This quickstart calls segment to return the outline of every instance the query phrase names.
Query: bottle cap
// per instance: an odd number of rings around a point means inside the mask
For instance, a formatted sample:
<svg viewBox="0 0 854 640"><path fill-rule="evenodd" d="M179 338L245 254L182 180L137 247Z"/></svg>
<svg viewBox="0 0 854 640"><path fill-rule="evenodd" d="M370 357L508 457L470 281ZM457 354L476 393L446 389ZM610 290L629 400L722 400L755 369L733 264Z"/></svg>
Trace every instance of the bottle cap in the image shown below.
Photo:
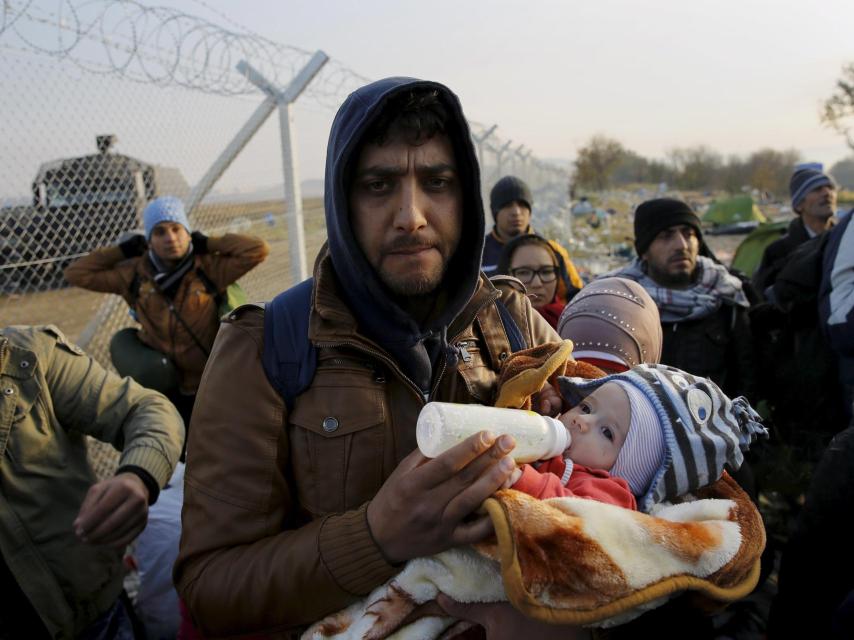
<svg viewBox="0 0 854 640"><path fill-rule="evenodd" d="M561 421L555 418L548 416L541 416L550 427L554 434L554 445L550 451L546 453L543 459L549 459L561 455L570 444L569 432Z"/></svg>

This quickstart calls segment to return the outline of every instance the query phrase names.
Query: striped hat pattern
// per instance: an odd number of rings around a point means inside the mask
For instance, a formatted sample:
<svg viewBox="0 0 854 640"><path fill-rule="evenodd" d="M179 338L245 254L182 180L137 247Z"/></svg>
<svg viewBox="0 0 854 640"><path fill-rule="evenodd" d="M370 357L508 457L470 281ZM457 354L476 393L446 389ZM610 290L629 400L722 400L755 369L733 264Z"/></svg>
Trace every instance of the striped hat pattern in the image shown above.
<svg viewBox="0 0 854 640"><path fill-rule="evenodd" d="M693 492L718 480L727 464L737 470L743 462L743 453L757 437L768 437L768 431L759 423L760 418L743 396L730 400L712 380L695 376L670 366L641 364L626 372L593 380L565 377L558 378L562 396L573 405L596 388L610 381L623 381L631 384L645 395L655 409L662 432L665 451L660 465L645 492L638 496L638 509L648 513L653 505Z"/></svg>
<svg viewBox="0 0 854 640"><path fill-rule="evenodd" d="M837 185L831 176L823 172L823 165L820 163L803 163L795 166L795 171L791 177L789 187L791 199L792 207L797 208L809 192L815 189L826 185L836 190Z"/></svg>

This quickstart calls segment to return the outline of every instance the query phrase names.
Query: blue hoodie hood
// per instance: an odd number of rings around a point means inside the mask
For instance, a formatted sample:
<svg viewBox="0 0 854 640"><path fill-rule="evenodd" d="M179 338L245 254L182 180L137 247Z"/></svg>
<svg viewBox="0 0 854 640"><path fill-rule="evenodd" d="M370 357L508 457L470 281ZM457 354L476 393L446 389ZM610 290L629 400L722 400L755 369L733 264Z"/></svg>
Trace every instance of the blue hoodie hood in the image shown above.
<svg viewBox="0 0 854 640"><path fill-rule="evenodd" d="M328 143L325 178L325 211L329 251L342 296L358 321L360 331L389 351L404 371L425 393L429 392L433 367L443 351L447 353L447 327L466 306L478 286L484 239L484 215L481 197L479 169L468 126L458 99L448 88L438 83L402 77L394 77L371 83L350 94L340 108L333 123ZM463 197L463 227L459 246L451 260L440 288L443 296L441 311L433 315L426 326L422 326L399 306L366 259L355 238L350 221L347 180L366 131L371 126L390 98L401 92L419 88L435 89L448 113L446 131L454 150Z"/></svg>

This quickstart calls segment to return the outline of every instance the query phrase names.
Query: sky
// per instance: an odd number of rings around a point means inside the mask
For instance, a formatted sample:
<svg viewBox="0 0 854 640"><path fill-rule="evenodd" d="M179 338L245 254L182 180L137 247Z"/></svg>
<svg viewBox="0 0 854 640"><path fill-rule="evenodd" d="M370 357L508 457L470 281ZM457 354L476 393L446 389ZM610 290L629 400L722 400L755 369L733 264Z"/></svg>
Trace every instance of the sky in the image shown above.
<svg viewBox="0 0 854 640"><path fill-rule="evenodd" d="M173 5L214 16L216 11L267 38L311 50L320 49L363 76L378 78L390 75L409 75L444 82L459 95L469 118L486 123L498 123L502 136L523 142L540 157L569 158L596 132L612 136L640 154L662 158L669 148L704 143L727 155L744 154L762 147L798 148L806 159L831 163L851 153L840 136L819 123L820 103L831 94L844 63L854 61L854 2L844 0L809 3L775 0L670 1L568 0L430 0L291 1L247 0L237 12L234 0L187 0Z"/></svg>
<svg viewBox="0 0 854 640"><path fill-rule="evenodd" d="M312 51L322 49L337 63L371 80L391 75L406 75L443 82L459 95L468 118L487 125L497 124L500 136L526 146L538 158L570 160L595 133L609 135L643 156L662 159L671 148L706 144L726 156L765 148L798 149L806 160L831 164L852 153L840 135L819 123L820 105L832 93L845 63L854 61L854 1L833 0L808 3L777 0L704 1L448 0L136 0L149 7L163 6L204 18L224 28ZM95 133L118 133L120 152L180 168L193 185L261 100L258 95L238 98L201 97L183 89L138 85L66 69L53 57L35 57L17 42L0 51L0 75L0 134L14 152L14 163L0 166L7 188L24 193L41 161L92 151ZM224 191L274 185L281 173L277 118L272 117L217 186ZM294 111L301 179L322 178L327 136L335 108L300 97ZM36 0L36 4L68 18L70 6L96 4L102 0ZM26 33L31 43L56 46L56 29Z"/></svg>

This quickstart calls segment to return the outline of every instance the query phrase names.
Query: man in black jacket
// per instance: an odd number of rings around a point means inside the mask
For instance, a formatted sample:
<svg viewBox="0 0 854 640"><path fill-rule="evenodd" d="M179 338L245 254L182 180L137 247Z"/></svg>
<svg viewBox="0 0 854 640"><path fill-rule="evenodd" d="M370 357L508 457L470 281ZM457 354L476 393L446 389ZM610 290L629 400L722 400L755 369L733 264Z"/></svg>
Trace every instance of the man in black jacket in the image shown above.
<svg viewBox="0 0 854 640"><path fill-rule="evenodd" d="M608 274L634 280L643 286L656 303L661 317L663 344L660 362L713 380L730 396L744 395L756 402L756 377L748 312L749 302L740 280L715 259L703 240L700 220L690 206L680 200L661 198L644 202L635 210L634 225L636 261L624 269ZM612 634L614 640L660 633L662 628L691 630L688 635L697 640L718 637L713 618L699 612L684 599L678 599L628 624L615 628ZM751 467L745 463L734 477L755 500L756 488ZM680 630L664 637L683 637Z"/></svg>
<svg viewBox="0 0 854 640"><path fill-rule="evenodd" d="M636 209L634 223L635 243L638 259L625 269L611 274L637 281L648 291L657 304L661 316L663 339L661 362L713 380L729 395L754 396L754 367L748 314L749 303L740 280L713 258L703 242L699 218L687 204L675 199L663 198L644 202Z"/></svg>
<svg viewBox="0 0 854 640"><path fill-rule="evenodd" d="M753 277L753 284L758 294L765 298L773 295L771 290L781 270L785 265L794 250L809 239L822 233L831 226L836 207L836 185L831 176L824 173L820 164L808 163L797 167L791 178L789 187L793 211L798 215L790 224L786 234L766 247L759 267Z"/></svg>

